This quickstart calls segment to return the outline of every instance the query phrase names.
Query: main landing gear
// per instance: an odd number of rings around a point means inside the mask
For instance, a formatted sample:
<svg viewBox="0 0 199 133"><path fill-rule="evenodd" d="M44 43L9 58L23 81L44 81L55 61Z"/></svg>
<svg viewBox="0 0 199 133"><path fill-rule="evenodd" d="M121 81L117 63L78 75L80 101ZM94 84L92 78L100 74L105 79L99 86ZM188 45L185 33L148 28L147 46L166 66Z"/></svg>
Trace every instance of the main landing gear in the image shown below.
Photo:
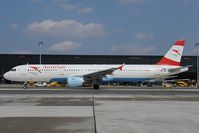
<svg viewBox="0 0 199 133"><path fill-rule="evenodd" d="M94 84L93 87L93 88L97 90L98 88L99 90L99 85L98 84Z"/></svg>

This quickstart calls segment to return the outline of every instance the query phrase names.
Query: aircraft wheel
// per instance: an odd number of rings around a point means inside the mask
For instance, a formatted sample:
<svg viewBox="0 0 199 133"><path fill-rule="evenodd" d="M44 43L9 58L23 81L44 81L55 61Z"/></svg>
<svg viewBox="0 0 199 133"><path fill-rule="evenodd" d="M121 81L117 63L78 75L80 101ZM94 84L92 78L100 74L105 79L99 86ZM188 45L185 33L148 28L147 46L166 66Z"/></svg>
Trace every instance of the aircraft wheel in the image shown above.
<svg viewBox="0 0 199 133"><path fill-rule="evenodd" d="M148 87L152 87L154 85L152 83L148 83L147 86Z"/></svg>
<svg viewBox="0 0 199 133"><path fill-rule="evenodd" d="M96 84L92 87L95 89L99 89L99 85L97 84Z"/></svg>
<svg viewBox="0 0 199 133"><path fill-rule="evenodd" d="M24 89L27 89L27 86L23 86Z"/></svg>
<svg viewBox="0 0 199 133"><path fill-rule="evenodd" d="M27 82L25 82L23 88L26 89L27 89Z"/></svg>

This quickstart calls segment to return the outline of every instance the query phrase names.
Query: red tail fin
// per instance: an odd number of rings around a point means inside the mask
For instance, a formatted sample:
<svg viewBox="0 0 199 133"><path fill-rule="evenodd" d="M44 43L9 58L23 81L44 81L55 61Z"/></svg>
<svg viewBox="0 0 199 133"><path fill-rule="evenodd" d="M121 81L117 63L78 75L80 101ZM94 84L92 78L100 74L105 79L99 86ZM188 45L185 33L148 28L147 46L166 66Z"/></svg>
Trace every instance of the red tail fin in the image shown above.
<svg viewBox="0 0 199 133"><path fill-rule="evenodd" d="M158 65L170 65L179 66L180 64L182 55L185 42L185 40L179 40L175 42L175 43L166 54L157 64Z"/></svg>

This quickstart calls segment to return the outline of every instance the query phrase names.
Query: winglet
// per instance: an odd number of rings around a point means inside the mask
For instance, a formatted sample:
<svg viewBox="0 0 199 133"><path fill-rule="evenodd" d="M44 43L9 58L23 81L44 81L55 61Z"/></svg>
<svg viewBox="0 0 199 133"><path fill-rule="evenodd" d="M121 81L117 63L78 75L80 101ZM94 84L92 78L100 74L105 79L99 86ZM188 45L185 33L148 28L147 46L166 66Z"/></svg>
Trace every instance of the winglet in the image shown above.
<svg viewBox="0 0 199 133"><path fill-rule="evenodd" d="M189 67L192 67L194 65L190 65L186 66L182 66L177 68L172 68L168 70L169 72L182 71L184 72L189 70Z"/></svg>
<svg viewBox="0 0 199 133"><path fill-rule="evenodd" d="M122 71L123 67L125 64L124 62L122 65L117 68L118 70Z"/></svg>

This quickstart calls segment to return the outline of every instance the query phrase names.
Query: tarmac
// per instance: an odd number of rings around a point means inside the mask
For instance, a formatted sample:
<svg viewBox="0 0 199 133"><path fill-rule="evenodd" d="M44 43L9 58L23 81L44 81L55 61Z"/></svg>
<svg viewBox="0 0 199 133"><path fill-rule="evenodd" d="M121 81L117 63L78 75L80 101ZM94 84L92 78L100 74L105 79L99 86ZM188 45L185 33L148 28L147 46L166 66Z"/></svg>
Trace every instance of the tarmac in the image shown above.
<svg viewBox="0 0 199 133"><path fill-rule="evenodd" d="M22 86L10 85L0 85L0 128L2 133L9 133L13 132L20 133L96 133L145 133L198 133L199 129L199 89L195 88L159 88L161 87L146 88L142 87L102 86L100 90L94 90L90 88L76 88L72 89L66 88L36 88L32 87L25 90L20 87Z"/></svg>

